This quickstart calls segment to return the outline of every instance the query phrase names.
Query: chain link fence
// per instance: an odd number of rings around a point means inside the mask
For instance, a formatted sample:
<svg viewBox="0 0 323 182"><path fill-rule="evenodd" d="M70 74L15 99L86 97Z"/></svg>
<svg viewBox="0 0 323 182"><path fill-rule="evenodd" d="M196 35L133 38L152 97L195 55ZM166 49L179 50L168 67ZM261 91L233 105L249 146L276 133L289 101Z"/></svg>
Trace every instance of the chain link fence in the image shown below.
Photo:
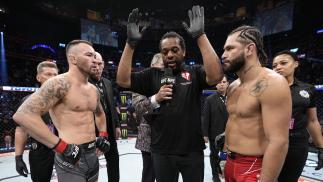
<svg viewBox="0 0 323 182"><path fill-rule="evenodd" d="M0 90L0 152L14 151L14 134L16 125L14 121L12 120L12 116L15 112L19 106L22 98L36 90L34 87L3 87ZM317 104L317 113L320 124L323 126L323 90L319 87L316 92L317 92L316 102ZM203 107L203 103L205 99L208 95L212 94L212 92L208 91L203 94L201 107ZM133 128L129 128L132 122L126 122L125 125L131 132Z"/></svg>

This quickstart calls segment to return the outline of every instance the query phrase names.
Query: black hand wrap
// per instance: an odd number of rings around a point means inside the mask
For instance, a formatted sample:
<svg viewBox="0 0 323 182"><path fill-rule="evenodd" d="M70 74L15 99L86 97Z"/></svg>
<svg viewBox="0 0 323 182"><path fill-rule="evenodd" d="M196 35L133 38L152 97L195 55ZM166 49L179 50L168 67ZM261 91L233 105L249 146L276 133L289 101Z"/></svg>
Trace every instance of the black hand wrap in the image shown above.
<svg viewBox="0 0 323 182"><path fill-rule="evenodd" d="M318 148L318 164L316 168L314 169L316 170L320 170L323 166L323 148Z"/></svg>
<svg viewBox="0 0 323 182"><path fill-rule="evenodd" d="M205 33L204 30L204 8L199 6L193 6L192 10L190 10L189 9L188 14L190 21L190 27L184 22L183 21L183 25L186 31L195 39L199 38L199 37Z"/></svg>
<svg viewBox="0 0 323 182"><path fill-rule="evenodd" d="M222 151L224 146L225 140L225 133L223 133L221 134L216 136L215 141L215 146L221 151Z"/></svg>
<svg viewBox="0 0 323 182"><path fill-rule="evenodd" d="M132 48L136 48L135 47L139 41L142 37L143 32L145 31L146 27L144 27L140 32L138 22L139 22L140 16L138 8L135 9L134 8L130 14L129 14L127 26L127 42Z"/></svg>
<svg viewBox="0 0 323 182"><path fill-rule="evenodd" d="M16 171L19 172L17 173L25 177L27 177L29 172L28 171L28 170L24 161L23 162L23 158L22 155L18 155L16 156L15 157L16 167Z"/></svg>
<svg viewBox="0 0 323 182"><path fill-rule="evenodd" d="M99 136L96 140L96 147L104 153L108 152L110 148L110 144L108 140L108 136L107 132L100 132Z"/></svg>
<svg viewBox="0 0 323 182"><path fill-rule="evenodd" d="M68 144L64 141L61 138L54 148L54 150L58 153L62 154L65 160L71 164L74 165L79 161L81 155L81 151L79 147L77 145L73 144Z"/></svg>

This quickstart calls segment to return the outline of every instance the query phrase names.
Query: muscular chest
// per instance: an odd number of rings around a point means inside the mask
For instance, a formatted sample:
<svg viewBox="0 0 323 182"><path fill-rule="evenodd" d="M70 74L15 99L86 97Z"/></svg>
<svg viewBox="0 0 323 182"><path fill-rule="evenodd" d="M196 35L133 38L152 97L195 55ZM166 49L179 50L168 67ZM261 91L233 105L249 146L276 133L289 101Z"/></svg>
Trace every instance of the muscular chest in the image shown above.
<svg viewBox="0 0 323 182"><path fill-rule="evenodd" d="M245 118L254 116L256 114L254 113L259 113L260 108L260 104L259 103L258 98L250 93L250 88L246 87L245 88L241 87L238 87L234 89L229 93L228 92L227 103L227 110L231 117Z"/></svg>
<svg viewBox="0 0 323 182"><path fill-rule="evenodd" d="M98 93L95 88L81 87L72 87L67 97L66 98L66 104L71 110L78 111L93 111L97 108L98 100Z"/></svg>

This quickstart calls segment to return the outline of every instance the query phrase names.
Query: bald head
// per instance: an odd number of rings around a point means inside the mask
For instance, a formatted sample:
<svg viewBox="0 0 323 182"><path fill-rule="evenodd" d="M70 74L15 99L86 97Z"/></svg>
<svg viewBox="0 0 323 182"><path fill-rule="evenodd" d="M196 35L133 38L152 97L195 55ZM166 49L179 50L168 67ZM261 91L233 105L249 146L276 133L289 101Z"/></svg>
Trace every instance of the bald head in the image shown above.
<svg viewBox="0 0 323 182"><path fill-rule="evenodd" d="M104 62L102 57L100 53L96 52L95 53L96 69L94 69L92 70L90 75L91 77L92 78L96 80L100 80L103 72L104 66Z"/></svg>

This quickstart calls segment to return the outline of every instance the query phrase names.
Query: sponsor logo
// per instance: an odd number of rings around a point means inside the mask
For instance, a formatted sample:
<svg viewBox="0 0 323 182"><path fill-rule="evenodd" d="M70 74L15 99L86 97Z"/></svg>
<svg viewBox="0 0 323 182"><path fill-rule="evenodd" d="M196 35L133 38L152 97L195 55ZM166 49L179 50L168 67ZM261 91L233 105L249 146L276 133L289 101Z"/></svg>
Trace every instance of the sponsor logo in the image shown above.
<svg viewBox="0 0 323 182"><path fill-rule="evenodd" d="M79 147L77 146L75 146L74 151L72 153L73 157L76 158L77 158L77 156L79 152Z"/></svg>
<svg viewBox="0 0 323 182"><path fill-rule="evenodd" d="M299 93L302 97L307 98L309 98L309 93L305 90L301 90Z"/></svg>
<svg viewBox="0 0 323 182"><path fill-rule="evenodd" d="M181 76L188 81L191 81L191 76L189 72L185 71L181 73Z"/></svg>
<svg viewBox="0 0 323 182"><path fill-rule="evenodd" d="M91 143L88 145L88 148L91 148L95 146L95 142Z"/></svg>

